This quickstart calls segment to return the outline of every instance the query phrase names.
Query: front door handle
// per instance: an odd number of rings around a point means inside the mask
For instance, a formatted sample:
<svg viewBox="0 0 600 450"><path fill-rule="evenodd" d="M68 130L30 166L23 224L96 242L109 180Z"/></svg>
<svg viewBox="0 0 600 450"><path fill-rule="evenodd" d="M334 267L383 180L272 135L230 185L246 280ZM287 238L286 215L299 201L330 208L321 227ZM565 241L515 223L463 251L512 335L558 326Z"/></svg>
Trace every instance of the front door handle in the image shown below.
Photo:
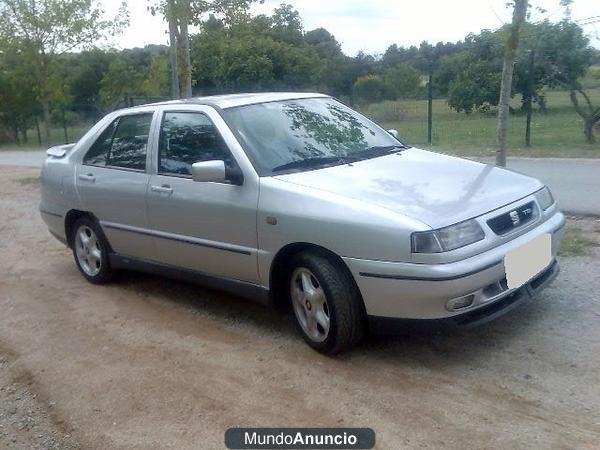
<svg viewBox="0 0 600 450"><path fill-rule="evenodd" d="M91 183L95 182L95 176L91 173L87 173L89 174L79 174L78 177L80 180L84 181L93 182Z"/></svg>
<svg viewBox="0 0 600 450"><path fill-rule="evenodd" d="M162 186L159 186L153 185L149 188L152 192L161 193L171 194L174 190L167 184L163 184Z"/></svg>

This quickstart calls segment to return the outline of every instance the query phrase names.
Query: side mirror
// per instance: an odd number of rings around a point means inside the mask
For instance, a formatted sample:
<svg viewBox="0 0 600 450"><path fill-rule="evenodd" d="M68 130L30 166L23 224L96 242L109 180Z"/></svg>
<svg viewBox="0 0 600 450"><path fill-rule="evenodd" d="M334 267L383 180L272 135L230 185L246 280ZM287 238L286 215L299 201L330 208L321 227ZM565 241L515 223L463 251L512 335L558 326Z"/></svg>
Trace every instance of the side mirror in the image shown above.
<svg viewBox="0 0 600 450"><path fill-rule="evenodd" d="M386 131L396 139L399 140L399 132L397 130L393 129L390 129Z"/></svg>
<svg viewBox="0 0 600 450"><path fill-rule="evenodd" d="M221 160L215 160L211 161L197 162L192 165L192 180L198 182L222 182L226 180L225 162Z"/></svg>
<svg viewBox="0 0 600 450"><path fill-rule="evenodd" d="M192 164L192 180L198 182L220 182L229 181L235 185L242 185L244 180L242 171L236 166L232 168L226 167L224 161L220 160L199 162Z"/></svg>

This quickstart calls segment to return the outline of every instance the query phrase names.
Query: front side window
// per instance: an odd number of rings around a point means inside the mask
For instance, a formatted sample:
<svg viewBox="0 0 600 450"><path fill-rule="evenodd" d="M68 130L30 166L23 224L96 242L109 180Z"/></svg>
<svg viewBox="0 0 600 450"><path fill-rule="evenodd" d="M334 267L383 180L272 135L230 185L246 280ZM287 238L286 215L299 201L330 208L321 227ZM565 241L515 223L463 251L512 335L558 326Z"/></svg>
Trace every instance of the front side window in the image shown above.
<svg viewBox="0 0 600 450"><path fill-rule="evenodd" d="M224 160L226 167L234 167L233 158L226 144L215 126L205 114L193 112L166 112L164 118L161 130L159 152L159 173L171 175L191 176L191 167L193 163L214 160Z"/></svg>
<svg viewBox="0 0 600 450"><path fill-rule="evenodd" d="M375 157L406 147L365 117L332 98L309 98L303 99L279 101L248 105L226 109L225 113L230 123L240 136L259 174L266 175L288 170L299 171Z"/></svg>
<svg viewBox="0 0 600 450"><path fill-rule="evenodd" d="M124 116L117 119L106 128L84 157L83 164L90 165L111 167L145 171L147 147L153 113L144 113Z"/></svg>

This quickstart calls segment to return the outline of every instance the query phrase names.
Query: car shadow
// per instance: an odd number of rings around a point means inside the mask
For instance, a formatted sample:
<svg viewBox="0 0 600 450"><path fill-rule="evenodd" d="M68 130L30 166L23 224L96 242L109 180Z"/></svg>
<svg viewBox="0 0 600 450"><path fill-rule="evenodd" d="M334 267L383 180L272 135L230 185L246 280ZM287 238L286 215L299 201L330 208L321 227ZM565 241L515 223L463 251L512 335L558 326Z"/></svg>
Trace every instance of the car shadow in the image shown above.
<svg viewBox="0 0 600 450"><path fill-rule="evenodd" d="M537 298L527 302L499 319L472 329L451 331L428 327L422 330L417 329L397 336L386 336L369 333L360 345L341 354L325 358L347 363L370 361L387 362L402 360L404 365L425 365L432 369L457 365L463 366L493 358L495 349L501 350L527 339L528 335L544 315L544 298ZM153 300L167 306L176 306L192 313L208 316L225 327L234 330L241 325L255 334L273 339L284 339L290 343L299 343L309 357L324 358L304 344L296 329L291 309L284 307L266 307L235 295L205 288L197 284L136 272L123 271L115 282L121 288L141 294L150 295ZM527 353L527 348L523 348L523 354Z"/></svg>

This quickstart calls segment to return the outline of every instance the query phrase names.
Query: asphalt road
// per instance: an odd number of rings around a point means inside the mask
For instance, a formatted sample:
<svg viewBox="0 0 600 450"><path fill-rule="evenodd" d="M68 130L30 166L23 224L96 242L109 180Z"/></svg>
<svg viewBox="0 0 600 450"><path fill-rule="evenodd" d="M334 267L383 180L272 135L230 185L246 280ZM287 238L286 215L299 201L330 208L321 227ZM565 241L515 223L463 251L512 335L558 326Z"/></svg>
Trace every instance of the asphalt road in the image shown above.
<svg viewBox="0 0 600 450"><path fill-rule="evenodd" d="M538 178L550 187L561 209L566 212L578 215L589 215L600 216L600 159L541 158L509 158L507 168ZM487 160L483 162L492 162Z"/></svg>
<svg viewBox="0 0 600 450"><path fill-rule="evenodd" d="M509 158L508 168L540 179L550 187L562 210L571 214L600 216L600 159L537 158ZM42 151L0 151L0 165L40 167L46 154ZM484 162L492 162L490 159Z"/></svg>

